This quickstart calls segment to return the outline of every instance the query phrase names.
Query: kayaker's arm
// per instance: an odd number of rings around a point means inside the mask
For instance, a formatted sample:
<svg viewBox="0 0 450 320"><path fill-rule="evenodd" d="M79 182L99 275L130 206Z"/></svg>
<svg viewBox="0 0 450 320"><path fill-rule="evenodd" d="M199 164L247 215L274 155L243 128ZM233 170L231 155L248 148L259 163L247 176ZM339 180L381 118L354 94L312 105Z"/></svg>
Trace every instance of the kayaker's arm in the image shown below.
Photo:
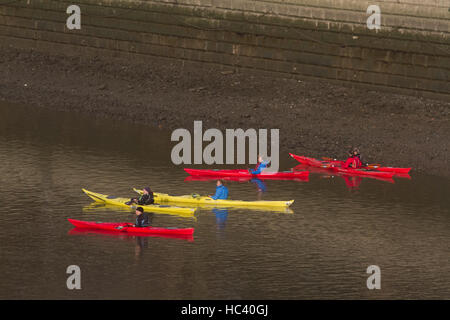
<svg viewBox="0 0 450 320"><path fill-rule="evenodd" d="M221 195L221 191L218 187L216 190L216 193L212 196L211 197L213 200L217 200L220 196Z"/></svg>
<svg viewBox="0 0 450 320"><path fill-rule="evenodd" d="M117 227L118 230L121 230L128 227L135 227L135 225L130 223L127 223L121 226Z"/></svg>

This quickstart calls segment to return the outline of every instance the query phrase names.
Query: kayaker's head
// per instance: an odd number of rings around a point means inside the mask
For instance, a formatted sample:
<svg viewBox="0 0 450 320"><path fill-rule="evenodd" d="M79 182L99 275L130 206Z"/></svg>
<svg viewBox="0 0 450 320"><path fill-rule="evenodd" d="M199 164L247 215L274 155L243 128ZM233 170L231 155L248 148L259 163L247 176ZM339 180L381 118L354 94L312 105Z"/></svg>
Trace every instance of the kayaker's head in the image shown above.
<svg viewBox="0 0 450 320"><path fill-rule="evenodd" d="M223 182L221 180L217 180L217 181L216 185L219 186L223 185Z"/></svg>
<svg viewBox="0 0 450 320"><path fill-rule="evenodd" d="M263 162L263 159L261 155L259 155L258 158L258 162L261 163Z"/></svg>
<svg viewBox="0 0 450 320"><path fill-rule="evenodd" d="M361 153L359 153L359 149L355 147L352 148L348 151L350 152L348 152L351 157L357 156Z"/></svg>
<svg viewBox="0 0 450 320"><path fill-rule="evenodd" d="M144 211L145 210L141 207L137 207L135 212L137 216L138 215L139 215L143 213Z"/></svg>
<svg viewBox="0 0 450 320"><path fill-rule="evenodd" d="M143 189L143 193L145 194L149 194L151 191L150 187L146 187Z"/></svg>

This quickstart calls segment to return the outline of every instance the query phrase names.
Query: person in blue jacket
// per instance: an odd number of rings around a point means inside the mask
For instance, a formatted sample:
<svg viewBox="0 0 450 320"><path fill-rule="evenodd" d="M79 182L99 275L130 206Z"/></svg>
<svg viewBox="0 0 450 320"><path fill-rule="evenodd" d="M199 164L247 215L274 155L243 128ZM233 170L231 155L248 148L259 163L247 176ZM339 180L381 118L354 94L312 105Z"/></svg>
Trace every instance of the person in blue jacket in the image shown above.
<svg viewBox="0 0 450 320"><path fill-rule="evenodd" d="M267 166L269 162L263 160L261 156L258 157L258 162L254 170L250 170L250 173L254 175L260 174Z"/></svg>
<svg viewBox="0 0 450 320"><path fill-rule="evenodd" d="M225 185L224 187L222 180L218 180L216 184L216 192L211 198L215 200L220 199L227 199L228 197L228 189Z"/></svg>

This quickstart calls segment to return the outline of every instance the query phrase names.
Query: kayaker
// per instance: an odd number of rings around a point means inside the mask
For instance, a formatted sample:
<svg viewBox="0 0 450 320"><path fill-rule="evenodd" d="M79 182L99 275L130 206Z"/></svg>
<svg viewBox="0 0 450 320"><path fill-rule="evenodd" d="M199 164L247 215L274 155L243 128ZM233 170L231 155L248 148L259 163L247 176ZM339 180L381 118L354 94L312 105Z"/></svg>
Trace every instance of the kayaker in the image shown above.
<svg viewBox="0 0 450 320"><path fill-rule="evenodd" d="M228 197L228 188L225 186L224 186L222 181L221 180L217 180L216 187L216 191L215 195L211 196L210 197L215 200L220 199L227 199Z"/></svg>
<svg viewBox="0 0 450 320"><path fill-rule="evenodd" d="M135 227L146 227L150 226L149 216L144 210L142 207L138 207L135 212L136 216L136 222L134 226Z"/></svg>
<svg viewBox="0 0 450 320"><path fill-rule="evenodd" d="M150 221L151 219L148 214L149 213L144 212L144 209L141 207L137 207L135 211L136 216L136 220L134 225L132 224L131 223L125 226L121 226L116 229L120 229L118 230L128 227L147 227L151 225Z"/></svg>
<svg viewBox="0 0 450 320"><path fill-rule="evenodd" d="M153 193L150 188L151 187L145 187L143 190L143 194L138 198L131 198L129 202L126 202L127 205L135 204L142 205L147 205L154 204L154 197Z"/></svg>
<svg viewBox="0 0 450 320"><path fill-rule="evenodd" d="M258 156L258 162L254 170L250 170L250 173L256 175L261 173L267 166L269 162L267 161L263 161L263 158L260 156Z"/></svg>
<svg viewBox="0 0 450 320"><path fill-rule="evenodd" d="M342 167L346 169L350 168L355 169L361 168L363 166L360 158L361 158L358 148L353 148L353 149L349 151L349 156L345 162Z"/></svg>

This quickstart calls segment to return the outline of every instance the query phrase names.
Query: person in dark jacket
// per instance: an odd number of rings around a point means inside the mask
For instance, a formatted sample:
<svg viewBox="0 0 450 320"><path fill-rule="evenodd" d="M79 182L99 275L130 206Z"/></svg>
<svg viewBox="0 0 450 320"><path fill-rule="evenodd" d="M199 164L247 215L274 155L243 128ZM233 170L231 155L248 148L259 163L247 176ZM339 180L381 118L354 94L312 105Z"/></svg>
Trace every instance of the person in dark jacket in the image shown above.
<svg viewBox="0 0 450 320"><path fill-rule="evenodd" d="M131 227L147 227L151 226L152 219L154 214L150 214L146 213L142 207L137 207L135 211L136 217L136 219L135 224L131 224L131 223L124 226L119 226L118 228L119 230L124 228Z"/></svg>
<svg viewBox="0 0 450 320"><path fill-rule="evenodd" d="M136 221L134 227L146 227L150 226L149 216L144 210L142 207L138 207L135 212L136 214Z"/></svg>
<svg viewBox="0 0 450 320"><path fill-rule="evenodd" d="M154 197L153 193L150 188L151 187L147 187L143 189L143 194L138 198L131 198L129 202L125 203L128 205L134 204L141 205L147 205L154 204Z"/></svg>

